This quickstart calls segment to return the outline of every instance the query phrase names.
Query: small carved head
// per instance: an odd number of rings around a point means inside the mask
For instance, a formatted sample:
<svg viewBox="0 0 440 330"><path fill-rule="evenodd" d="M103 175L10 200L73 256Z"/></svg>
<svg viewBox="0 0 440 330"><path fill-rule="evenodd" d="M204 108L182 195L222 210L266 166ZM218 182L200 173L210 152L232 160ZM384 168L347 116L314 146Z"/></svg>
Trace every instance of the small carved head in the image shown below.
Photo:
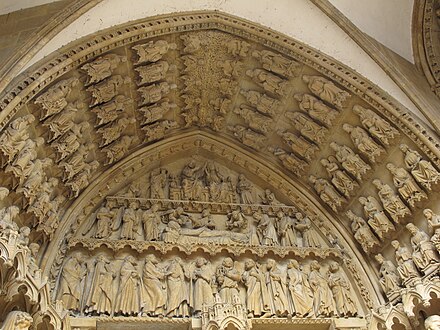
<svg viewBox="0 0 440 330"><path fill-rule="evenodd" d="M334 273L338 271L339 269L339 264L336 262L334 261L330 263L329 268L330 272Z"/></svg>
<svg viewBox="0 0 440 330"><path fill-rule="evenodd" d="M375 258L378 263L381 264L384 262L384 258L382 254L380 254L380 253L376 255Z"/></svg>
<svg viewBox="0 0 440 330"><path fill-rule="evenodd" d="M299 269L299 264L297 260L293 259L292 260L291 259L287 265L288 270L289 269L293 268L295 269Z"/></svg>
<svg viewBox="0 0 440 330"><path fill-rule="evenodd" d="M233 267L234 262L233 262L232 258L228 257L226 257L223 261L223 266L228 267Z"/></svg>
<svg viewBox="0 0 440 330"><path fill-rule="evenodd" d="M394 164L390 163L389 162L386 166L386 167L389 171L393 173L397 168Z"/></svg>
<svg viewBox="0 0 440 330"><path fill-rule="evenodd" d="M431 315L425 320L424 325L426 330L439 330L440 328L440 315Z"/></svg>
<svg viewBox="0 0 440 330"><path fill-rule="evenodd" d="M266 265L267 270L271 270L275 268L276 267L276 263L274 259L268 259Z"/></svg>
<svg viewBox="0 0 440 330"><path fill-rule="evenodd" d="M249 259L245 261L245 270L249 270L255 267L255 261L251 259Z"/></svg>
<svg viewBox="0 0 440 330"><path fill-rule="evenodd" d="M365 205L367 202L367 198L362 196L358 198L359 201L361 205Z"/></svg>
<svg viewBox="0 0 440 330"><path fill-rule="evenodd" d="M202 257L198 257L200 258L197 258L195 263L197 267L201 267L207 264L207 260L204 258Z"/></svg>
<svg viewBox="0 0 440 330"><path fill-rule="evenodd" d="M6 198L9 194L9 189L8 189L4 187L0 187L0 201L4 200L4 198Z"/></svg>
<svg viewBox="0 0 440 330"><path fill-rule="evenodd" d="M400 246L400 245L399 241L395 240L394 239L391 243L391 244L393 247L393 248L397 250Z"/></svg>
<svg viewBox="0 0 440 330"><path fill-rule="evenodd" d="M344 125L343 123L343 130L347 132L348 133L349 133L353 130L353 126L349 124L345 123Z"/></svg>
<svg viewBox="0 0 440 330"><path fill-rule="evenodd" d="M320 266L317 260L313 260L310 264L310 270L319 270L320 268Z"/></svg>
<svg viewBox="0 0 440 330"><path fill-rule="evenodd" d="M159 262L155 255L151 254L147 255L145 258L145 262L147 262L145 263L150 262L154 264L157 264Z"/></svg>
<svg viewBox="0 0 440 330"><path fill-rule="evenodd" d="M413 224L412 223L408 223L406 226L406 227L411 234L414 234L418 232L418 231L417 227Z"/></svg>
<svg viewBox="0 0 440 330"><path fill-rule="evenodd" d="M410 149L409 148L406 144L400 144L400 145L399 147L402 152L406 152Z"/></svg>
<svg viewBox="0 0 440 330"><path fill-rule="evenodd" d="M424 209L423 212L424 215L427 220L431 220L433 216L433 211L430 209Z"/></svg>

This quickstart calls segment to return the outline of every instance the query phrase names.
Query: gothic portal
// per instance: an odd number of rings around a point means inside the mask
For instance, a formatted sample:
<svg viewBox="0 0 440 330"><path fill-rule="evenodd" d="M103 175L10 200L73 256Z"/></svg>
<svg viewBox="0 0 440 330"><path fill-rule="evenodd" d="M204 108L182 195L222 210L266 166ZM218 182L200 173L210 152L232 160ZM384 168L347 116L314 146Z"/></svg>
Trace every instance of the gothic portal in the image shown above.
<svg viewBox="0 0 440 330"><path fill-rule="evenodd" d="M439 139L414 116L393 104L384 92L351 69L308 46L250 22L218 12L196 12L145 19L106 30L69 45L33 66L27 74L18 77L2 95L0 119L0 229L0 321L5 329L241 329L399 329L435 329L440 307L440 208L438 204L440 184Z"/></svg>

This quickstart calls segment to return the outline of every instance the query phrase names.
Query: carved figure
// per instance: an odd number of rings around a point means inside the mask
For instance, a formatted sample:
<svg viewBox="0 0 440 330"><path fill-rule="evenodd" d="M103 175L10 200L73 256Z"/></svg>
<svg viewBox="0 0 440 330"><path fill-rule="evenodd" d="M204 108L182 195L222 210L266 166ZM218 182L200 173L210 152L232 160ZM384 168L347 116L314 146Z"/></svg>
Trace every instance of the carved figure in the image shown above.
<svg viewBox="0 0 440 330"><path fill-rule="evenodd" d="M244 144L248 146L257 150L258 150L262 149L266 141L266 137L265 136L245 127L241 125L236 125L234 126L228 126L228 128L233 134L236 137Z"/></svg>
<svg viewBox="0 0 440 330"><path fill-rule="evenodd" d="M65 263L61 273L59 292L59 298L63 301L64 307L68 310L75 312L80 312L80 303L84 285L83 281L87 272L86 268L83 265L84 257L78 252L72 255Z"/></svg>
<svg viewBox="0 0 440 330"><path fill-rule="evenodd" d="M329 266L329 286L332 292L335 303L336 310L340 316L353 316L357 315L357 308L352 295L350 290L352 290L348 281L340 270L340 265L336 262L331 262Z"/></svg>
<svg viewBox="0 0 440 330"><path fill-rule="evenodd" d="M166 78L166 75L169 70L175 68L175 65L170 66L167 61L159 61L149 65L136 67L135 70L138 72L141 79L138 85L150 84L161 80Z"/></svg>
<svg viewBox="0 0 440 330"><path fill-rule="evenodd" d="M160 204L156 203L153 203L150 208L150 209L142 213L142 221L144 230L145 240L148 241L155 241L160 240L161 231L160 228L161 220L161 216L159 212Z"/></svg>
<svg viewBox="0 0 440 330"><path fill-rule="evenodd" d="M236 39L231 39L233 40L228 41L226 45L227 52L233 56L235 56L246 57L250 48L250 44L244 41Z"/></svg>
<svg viewBox="0 0 440 330"><path fill-rule="evenodd" d="M300 317L313 316L313 296L312 292L307 276L303 273L297 260L290 260L287 265L287 286L289 294L291 299L292 305L292 310L294 315Z"/></svg>
<svg viewBox="0 0 440 330"><path fill-rule="evenodd" d="M349 173L355 177L360 182L362 178L371 168L367 163L363 161L359 155L355 153L348 147L344 145L339 145L335 142L331 142L330 146L336 153L335 155L337 160L341 163L342 167Z"/></svg>
<svg viewBox="0 0 440 330"><path fill-rule="evenodd" d="M168 185L168 174L167 170L162 168L159 168L151 172L150 177L150 197L154 199L165 199L166 197L166 189Z"/></svg>
<svg viewBox="0 0 440 330"><path fill-rule="evenodd" d="M177 48L177 45L174 43L170 43L165 40L160 40L156 41L151 41L147 43L133 46L132 48L136 51L139 58L136 64L140 64L146 62L156 62L163 58L163 57L169 50L173 50Z"/></svg>
<svg viewBox="0 0 440 330"><path fill-rule="evenodd" d="M413 224L409 222L406 226L411 235L411 244L413 249L412 258L414 262L417 267L422 273L426 273L427 268L431 265L438 265L440 262L440 258L433 243L430 241L430 237L423 231L419 229Z"/></svg>
<svg viewBox="0 0 440 330"><path fill-rule="evenodd" d="M38 261L37 263L39 248L40 250L40 245L36 243L30 243L29 245L29 249L30 253L28 255L28 272L29 272L31 276L35 276L38 271L40 271L40 269L38 266Z"/></svg>
<svg viewBox="0 0 440 330"><path fill-rule="evenodd" d="M70 156L76 152L80 148L81 144L81 138L84 134L87 129L89 129L90 125L88 122L84 121L79 124L75 125L71 130L60 138L55 142L50 145L56 150L58 154L56 162L59 162Z"/></svg>
<svg viewBox="0 0 440 330"><path fill-rule="evenodd" d="M293 152L310 162L313 158L314 154L320 149L317 146L309 142L301 136L295 134L287 131L278 131L278 133L283 139L290 147Z"/></svg>
<svg viewBox="0 0 440 330"><path fill-rule="evenodd" d="M106 206L102 206L98 211L96 215L96 223L97 227L95 235L96 238L109 238L112 232L112 228L113 222L115 215L114 211L110 209Z"/></svg>
<svg viewBox="0 0 440 330"><path fill-rule="evenodd" d="M333 298L332 293L328 285L328 280L321 274L320 270L321 266L319 265L318 261L314 260L310 263L310 271L308 279L313 293L313 307L315 316L325 316L330 317L336 314L335 308L335 304Z"/></svg>
<svg viewBox="0 0 440 330"><path fill-rule="evenodd" d="M338 191L348 198L349 198L355 189L360 186L348 176L344 171L340 170L338 164L334 161L333 157L329 157L329 159L321 159L321 163L326 170L328 174L331 178L331 181Z"/></svg>
<svg viewBox="0 0 440 330"><path fill-rule="evenodd" d="M288 59L281 55L268 50L264 50L260 51L255 50L252 52L252 56L257 59L262 63L263 68L267 70L286 77L293 77L298 76L298 72L301 68L301 64L295 61Z"/></svg>
<svg viewBox="0 0 440 330"><path fill-rule="evenodd" d="M48 142L54 141L66 133L73 128L75 124L74 117L78 110L83 110L84 104L78 101L74 103L70 103L59 113L51 117L51 118L42 124L50 130Z"/></svg>
<svg viewBox="0 0 440 330"><path fill-rule="evenodd" d="M214 300L213 292L211 286L211 282L212 278L211 274L210 265L206 259L202 257L198 257L195 262L195 268L192 274L192 280L194 281L193 288L193 299L190 304L193 308L195 316L198 316L203 310L204 305L211 306Z"/></svg>
<svg viewBox="0 0 440 330"><path fill-rule="evenodd" d="M19 311L13 311L9 312L1 328L1 330L28 330L31 326L33 322L33 318L27 312Z"/></svg>
<svg viewBox="0 0 440 330"><path fill-rule="evenodd" d="M41 121L49 117L62 111L66 107L68 103L66 98L71 91L79 82L78 78L74 77L59 82L49 89L48 91L36 98L35 103L40 104L43 109L43 112L41 116Z"/></svg>
<svg viewBox="0 0 440 330"><path fill-rule="evenodd" d="M302 78L304 82L308 84L308 87L310 91L324 101L334 105L337 107L343 108L346 101L350 96L350 94L336 86L333 82L324 78L320 76L303 75Z"/></svg>
<svg viewBox="0 0 440 330"><path fill-rule="evenodd" d="M269 293L267 290L266 281L266 277L264 273L258 268L254 260L248 259L250 260L246 260L244 265L245 269L244 273L242 275L242 280L246 287L246 303L247 307L248 317L256 317L258 316L267 317L271 316L271 305Z"/></svg>
<svg viewBox="0 0 440 330"><path fill-rule="evenodd" d="M428 330L439 330L440 328L440 316L438 315L432 315L428 317L427 317L424 323L425 329Z"/></svg>
<svg viewBox="0 0 440 330"><path fill-rule="evenodd" d="M138 202L134 201L130 203L129 208L125 209L122 218L122 224L120 238L122 239L133 240L135 239L135 235L138 231L139 221L140 220L138 215L136 211L137 205L137 203Z"/></svg>
<svg viewBox="0 0 440 330"><path fill-rule="evenodd" d="M164 283L161 281L165 279L165 274L158 266L159 260L152 254L146 256L142 276L143 292L141 306L142 304L143 315L152 316L163 316L165 312L166 300L166 292L164 289Z"/></svg>
<svg viewBox="0 0 440 330"><path fill-rule="evenodd" d="M307 113L310 117L328 126L331 126L333 122L340 113L336 110L331 108L326 105L321 101L315 97L309 94L295 94L294 97L299 103L299 108L303 111Z"/></svg>
<svg viewBox="0 0 440 330"><path fill-rule="evenodd" d="M353 108L353 112L359 116L361 123L364 128L368 130L371 135L376 138L383 144L387 146L390 144L390 140L392 140L400 135L398 131L387 121L381 117L371 110L362 107L356 104Z"/></svg>
<svg viewBox="0 0 440 330"><path fill-rule="evenodd" d="M145 142L152 142L161 139L165 136L165 133L169 130L178 126L177 122L169 120L163 120L150 125L145 125L147 126L142 127L142 131L146 132L145 133Z"/></svg>
<svg viewBox="0 0 440 330"><path fill-rule="evenodd" d="M309 217L305 216L300 212L295 213L295 218L297 219L297 223L295 225L296 229L301 232L302 238L303 247L321 248L321 245L319 237L316 231L312 226L311 221Z"/></svg>
<svg viewBox="0 0 440 330"><path fill-rule="evenodd" d="M240 199L240 203L245 204L253 204L254 202L254 198L252 192L252 187L253 189L252 183L243 175L245 174L239 174L236 188L237 192L239 195Z"/></svg>
<svg viewBox="0 0 440 330"><path fill-rule="evenodd" d="M111 76L120 63L123 63L127 61L127 56L122 56L115 54L107 54L97 58L93 62L87 63L80 68L85 71L86 71L89 77L85 85L86 86L97 83Z"/></svg>
<svg viewBox="0 0 440 330"><path fill-rule="evenodd" d="M404 161L407 168L411 173L416 181L428 190L431 190L431 184L437 185L440 181L440 174L434 167L431 162L424 160L420 154L416 151L411 149L405 144L401 144L400 149L404 154Z"/></svg>
<svg viewBox="0 0 440 330"><path fill-rule="evenodd" d="M64 170L63 181L69 180L82 170L87 163L85 161L90 152L94 146L93 144L81 144L73 155L69 158L60 162L59 164Z"/></svg>
<svg viewBox="0 0 440 330"><path fill-rule="evenodd" d="M394 192L389 185L382 183L379 179L375 179L372 183L378 190L378 194L384 208L396 223L400 223L402 219L406 217L407 215L411 215L411 211L409 209L402 201Z"/></svg>
<svg viewBox="0 0 440 330"><path fill-rule="evenodd" d="M390 243L395 250L395 256L397 264L397 270L402 280L405 285L412 280L420 276L416 266L413 261L411 253L409 249L400 245L399 241L394 240Z"/></svg>
<svg viewBox="0 0 440 330"><path fill-rule="evenodd" d="M246 228L248 223L246 216L239 210L234 210L228 214L228 218L226 222L226 227L230 230L236 232L240 232L241 230Z"/></svg>
<svg viewBox="0 0 440 330"><path fill-rule="evenodd" d="M181 178L183 194L184 198L191 200L200 200L203 188L203 184L202 179L203 178L204 166L197 165L196 160L192 158L184 167L181 174Z"/></svg>
<svg viewBox="0 0 440 330"><path fill-rule="evenodd" d="M281 78L267 71L259 69L254 69L252 70L247 70L246 75L250 77L257 85L261 86L264 90L269 92L283 97L287 95L288 89L288 81Z"/></svg>
<svg viewBox="0 0 440 330"><path fill-rule="evenodd" d="M267 246L278 246L279 244L278 237L275 225L273 220L267 215L258 211L253 213L253 217L257 223L257 233L259 236L261 244Z"/></svg>
<svg viewBox="0 0 440 330"><path fill-rule="evenodd" d="M35 159L33 167L31 173L22 186L15 190L18 193L22 193L25 197L27 199L28 205L32 205L35 201L39 192L39 189L43 183L46 179L45 168L52 165L52 161L49 157L44 159Z"/></svg>
<svg viewBox="0 0 440 330"><path fill-rule="evenodd" d="M185 34L180 36L180 37L183 41L185 46L183 50L185 53L194 53L200 50L201 46L202 46L202 42L199 37L199 35L193 34Z"/></svg>
<svg viewBox="0 0 440 330"><path fill-rule="evenodd" d="M174 257L176 258L172 259L165 272L167 280L167 289L168 287L166 306L167 304L166 315L169 317L185 317L189 316L189 297L188 290L186 286L185 279L189 275L185 275L184 266L183 261L178 257Z"/></svg>
<svg viewBox="0 0 440 330"><path fill-rule="evenodd" d="M249 126L251 128L257 131L264 133L268 133L270 130L274 122L271 118L259 114L251 108L246 105L242 104L239 108L234 108L234 113L241 116Z"/></svg>
<svg viewBox="0 0 440 330"><path fill-rule="evenodd" d="M233 60L226 60L222 62L219 62L219 67L221 67L223 71L224 74L228 77L238 77L240 76L243 69L243 64L241 61Z"/></svg>
<svg viewBox="0 0 440 330"><path fill-rule="evenodd" d="M380 282L385 293L390 294L398 290L401 284L401 279L398 274L396 266L389 260L385 260L382 254L377 254L375 257L380 266L380 271L379 269L380 277Z"/></svg>
<svg viewBox="0 0 440 330"><path fill-rule="evenodd" d="M297 246L297 241L295 229L293 220L282 211L281 210L276 213L277 219L277 232L281 246Z"/></svg>
<svg viewBox="0 0 440 330"><path fill-rule="evenodd" d="M295 112L287 111L284 115L290 120L291 120L294 126L302 135L310 140L319 144L323 142L328 131L325 127L321 126L315 122L307 116L300 112Z"/></svg>
<svg viewBox="0 0 440 330"><path fill-rule="evenodd" d="M310 174L309 180L314 186L315 190L323 201L332 208L333 211L337 212L337 209L342 206L345 201L345 199L339 195L335 189L327 180L322 178L318 178Z"/></svg>
<svg viewBox="0 0 440 330"><path fill-rule="evenodd" d="M199 219L192 219L192 226L194 229L203 228L207 228L213 230L217 229L213 218L210 212L209 208L204 208L201 213L201 215Z"/></svg>
<svg viewBox="0 0 440 330"><path fill-rule="evenodd" d="M121 75L116 75L109 78L94 85L89 86L86 90L91 93L92 99L89 107L97 106L96 105L110 101L116 96L118 95L119 89L123 84L127 84L130 82L130 78L128 77L123 78Z"/></svg>
<svg viewBox="0 0 440 330"><path fill-rule="evenodd" d="M368 134L365 130L358 126L353 126L349 124L345 123L343 126L343 130L349 134L351 139L353 143L362 154L370 159L371 162L373 163L377 162L380 157L386 152L384 148L378 145Z"/></svg>
<svg viewBox="0 0 440 330"><path fill-rule="evenodd" d="M440 215L436 214L430 209L425 209L424 208L423 213L425 217L428 222L429 227L431 230L435 230L435 229L440 227Z"/></svg>
<svg viewBox="0 0 440 330"><path fill-rule="evenodd" d="M272 310L276 316L281 317L286 316L290 314L289 303L287 299L287 295L286 282L285 277L282 272L278 267L274 259L268 259L266 265L266 282L267 290L271 299L272 305Z"/></svg>
<svg viewBox="0 0 440 330"><path fill-rule="evenodd" d="M104 255L98 255L97 257L91 284L91 289L89 297L86 304L87 308L84 310L88 314L96 314L101 315L103 314L112 315L113 311L114 297L112 287L113 289L113 281L116 276L113 270L112 264L110 262Z"/></svg>
<svg viewBox="0 0 440 330"><path fill-rule="evenodd" d="M382 241L391 233L395 231L395 227L388 218L383 211L378 201L374 197L371 196L367 197L359 197L359 203L363 206L363 210L365 215L368 219L368 223Z"/></svg>
<svg viewBox="0 0 440 330"><path fill-rule="evenodd" d="M73 194L73 197L78 197L80 192L84 189L89 185L89 180L92 174L99 166L99 162L97 161L93 161L90 163L86 163L82 171L76 175L73 179L69 180L66 184L71 190Z"/></svg>
<svg viewBox="0 0 440 330"><path fill-rule="evenodd" d="M297 157L293 154L291 153L287 153L284 149L280 148L276 148L270 147L267 149L272 152L275 156L277 156L282 163L285 168L295 174L299 176L301 175L304 170L307 166L307 163Z"/></svg>
<svg viewBox="0 0 440 330"><path fill-rule="evenodd" d="M122 95L117 95L114 99L109 102L101 104L97 106L92 108L91 111L97 115L98 122L97 120L96 126L100 126L114 121L118 118L120 114L124 112L127 107L134 101Z"/></svg>
<svg viewBox="0 0 440 330"><path fill-rule="evenodd" d="M13 161L15 157L21 150L24 146L26 142L29 137L29 135L27 130L29 126L36 118L32 115L25 115L14 120L4 129L0 136L0 150L6 159L5 163L9 164Z"/></svg>
<svg viewBox="0 0 440 330"><path fill-rule="evenodd" d="M228 98L223 98L221 97L214 100L210 100L209 103L214 109L222 114L228 114L231 110L232 101Z"/></svg>
<svg viewBox="0 0 440 330"><path fill-rule="evenodd" d="M428 198L425 192L420 189L413 178L411 176L404 168L400 168L389 162L386 166L393 176L393 182L397 189L398 188L399 193L403 198L411 207L415 207L415 203Z"/></svg>
<svg viewBox="0 0 440 330"><path fill-rule="evenodd" d="M138 140L137 136L129 136L125 135L108 145L101 150L106 154L107 160L104 165L112 164L121 159L128 153L130 146Z"/></svg>
<svg viewBox="0 0 440 330"><path fill-rule="evenodd" d="M138 109L143 113L144 121L140 125L144 125L152 123L163 118L163 117L167 112L176 107L176 104L169 102L165 100L160 103L155 104L145 107Z"/></svg>
<svg viewBox="0 0 440 330"><path fill-rule="evenodd" d="M118 293L115 306L115 313L127 316L133 315L137 315L140 310L139 287L139 278L140 278L138 270L136 268L137 264L136 259L132 256L126 256L120 270L120 281Z"/></svg>
<svg viewBox="0 0 440 330"><path fill-rule="evenodd" d="M378 240L374 235L370 228L367 224L364 219L360 217L355 214L350 210L346 211L346 215L351 222L351 229L354 234L355 238L361 246L363 250L367 253L377 248L380 244Z"/></svg>
<svg viewBox="0 0 440 330"><path fill-rule="evenodd" d="M273 116L277 114L281 105L280 101L270 97L263 93L260 93L256 91L251 90L247 91L242 89L240 92L252 106L256 108L260 112L269 116Z"/></svg>
<svg viewBox="0 0 440 330"><path fill-rule="evenodd" d="M136 119L134 118L122 118L112 123L98 129L97 132L98 133L102 135L102 139L100 145L98 146L103 147L118 139L126 129L128 125L136 123Z"/></svg>
<svg viewBox="0 0 440 330"><path fill-rule="evenodd" d="M217 267L216 274L216 279L219 286L218 291L223 303L233 304L239 298L239 294L238 285L241 280L241 276L238 271L234 267L234 261L228 257L223 259L223 261L221 265Z"/></svg>

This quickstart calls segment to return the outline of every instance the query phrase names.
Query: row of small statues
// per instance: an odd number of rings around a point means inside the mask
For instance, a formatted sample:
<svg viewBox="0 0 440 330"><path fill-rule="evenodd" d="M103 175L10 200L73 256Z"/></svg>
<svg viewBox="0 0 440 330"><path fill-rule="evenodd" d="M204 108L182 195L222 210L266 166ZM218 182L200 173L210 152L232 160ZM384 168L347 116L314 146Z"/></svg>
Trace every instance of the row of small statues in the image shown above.
<svg viewBox="0 0 440 330"><path fill-rule="evenodd" d="M170 243L177 243L181 237L185 237L189 241L207 241L219 244L228 243L229 237L233 242L255 246L292 246L311 247L320 248L322 244L318 234L313 227L311 220L300 212L296 212L294 219L281 210L277 212L276 217L271 217L260 211L254 212L251 220L239 210L230 211L223 224L215 221L208 207L202 210L199 217L185 212L182 207L160 212L160 203L153 203L148 210L139 210L137 201L132 201L128 208L118 207L111 200L99 209L96 215L96 229L94 237L101 239L110 239L114 233L118 232L118 238L130 240L139 239L142 224L144 241L164 241Z"/></svg>
<svg viewBox="0 0 440 330"><path fill-rule="evenodd" d="M81 252L75 252L65 263L60 277L58 289L58 299L62 300L66 309L74 313L82 313L88 315L110 315L164 317L199 317L204 308L213 305L217 294L225 304L234 304L240 301L247 307L248 317L285 317L289 316L304 317L341 317L356 316L358 309L352 286L338 262L332 261L328 263L328 271L324 273L321 264L315 260L308 263L309 272L295 260L288 260L285 271L272 259L268 259L265 264L259 264L250 259L241 264L226 256L216 268L202 256L191 262L175 257L163 262L153 255L147 255L141 263L132 256L127 256L121 261L113 261L101 254L92 259L87 260ZM122 265L116 269L116 263Z"/></svg>
<svg viewBox="0 0 440 330"><path fill-rule="evenodd" d="M387 168L393 176L393 182L399 194L398 196L391 187L378 179L374 179L373 183L377 188L379 197L385 210L395 222L400 223L402 219L411 214L411 210L406 206L404 202L408 203L411 208L415 207L417 203L427 198L427 192L431 191L440 181L440 174L431 162L424 160L418 152L409 148L406 144L401 144L400 149L404 154L404 162L407 170L390 163L387 164ZM331 183L326 179L322 178L318 178L312 175L309 178L310 182L314 184L314 188L324 202L328 204L334 211L338 210L358 185L345 171L341 170L336 162L325 159L322 162L331 177ZM363 161L359 158L357 162L353 162L352 170L347 170L351 175L356 168L364 173L369 169L363 165ZM347 164L342 163L344 168Z"/></svg>
<svg viewBox="0 0 440 330"><path fill-rule="evenodd" d="M434 235L431 237L425 232L419 229L413 224L407 224L406 227L411 235L411 248L401 245L399 241L395 240L390 243L395 250L396 267L391 261L385 259L381 254L376 255L376 259L380 265L380 280L384 290L389 296L394 294L399 291L401 287L415 286L422 276L429 275L435 275L440 273L440 216L434 213L429 209L425 209L424 213L429 222L430 227L435 230Z"/></svg>

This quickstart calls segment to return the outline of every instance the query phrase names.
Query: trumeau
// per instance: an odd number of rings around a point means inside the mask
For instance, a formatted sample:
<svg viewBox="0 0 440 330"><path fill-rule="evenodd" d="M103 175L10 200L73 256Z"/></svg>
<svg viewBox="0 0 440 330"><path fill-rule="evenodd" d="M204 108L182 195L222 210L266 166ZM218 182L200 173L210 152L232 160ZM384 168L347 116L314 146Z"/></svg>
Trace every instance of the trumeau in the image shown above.
<svg viewBox="0 0 440 330"><path fill-rule="evenodd" d="M424 320L435 324L440 295L438 205L440 177L438 139L422 128L418 120L394 104L383 91L352 70L310 47L257 25L219 12L197 12L171 15L139 21L95 34L63 49L38 64L2 98L1 141L0 237L1 269L0 319L5 329L36 327L40 329L111 329L119 325L185 327L212 329L288 326L299 327L309 324L325 328L390 329L397 322L409 328L422 329Z"/></svg>

